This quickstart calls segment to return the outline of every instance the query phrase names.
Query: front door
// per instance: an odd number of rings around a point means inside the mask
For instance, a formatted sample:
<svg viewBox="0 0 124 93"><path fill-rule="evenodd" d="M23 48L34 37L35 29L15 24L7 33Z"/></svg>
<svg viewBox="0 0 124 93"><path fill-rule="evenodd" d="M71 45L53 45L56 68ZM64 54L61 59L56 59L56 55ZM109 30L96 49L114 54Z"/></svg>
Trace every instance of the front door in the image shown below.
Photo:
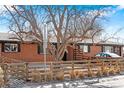
<svg viewBox="0 0 124 93"><path fill-rule="evenodd" d="M67 52L65 52L63 58L62 59L63 61L67 61Z"/></svg>

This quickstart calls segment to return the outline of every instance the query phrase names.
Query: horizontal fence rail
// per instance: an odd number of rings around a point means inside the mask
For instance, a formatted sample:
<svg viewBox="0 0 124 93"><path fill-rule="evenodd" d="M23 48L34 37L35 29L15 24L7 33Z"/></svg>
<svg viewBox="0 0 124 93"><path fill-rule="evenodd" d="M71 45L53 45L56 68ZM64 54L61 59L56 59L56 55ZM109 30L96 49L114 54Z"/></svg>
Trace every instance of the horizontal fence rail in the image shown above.
<svg viewBox="0 0 124 93"><path fill-rule="evenodd" d="M0 87L4 87L8 82L10 78L23 79L24 81L37 82L44 82L54 80L78 79L80 78L81 79L89 77L96 77L107 76L115 74L118 74L124 71L124 60L122 59L95 59L93 60L89 60L71 61L56 61L46 62L46 64L42 62L34 62L26 63L28 62L5 63L1 63L0 66Z"/></svg>

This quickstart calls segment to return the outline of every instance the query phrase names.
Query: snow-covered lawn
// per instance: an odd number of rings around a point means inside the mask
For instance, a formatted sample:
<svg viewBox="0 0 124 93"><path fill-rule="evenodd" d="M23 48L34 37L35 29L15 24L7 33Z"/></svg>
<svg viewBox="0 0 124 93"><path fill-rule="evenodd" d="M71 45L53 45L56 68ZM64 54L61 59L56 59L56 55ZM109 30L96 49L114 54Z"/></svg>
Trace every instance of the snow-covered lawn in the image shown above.
<svg viewBox="0 0 124 93"><path fill-rule="evenodd" d="M119 80L115 80L104 82L102 82L91 85L92 88L92 86L95 87L99 87L103 88L101 87L112 88L123 88L124 86L124 79L117 79Z"/></svg>
<svg viewBox="0 0 124 93"><path fill-rule="evenodd" d="M19 80L15 79L10 80L9 85L9 87L18 88L113 88L120 87L124 87L124 75L116 75L114 76L105 77L99 78L91 78L79 80L74 80L58 81L54 81L43 83L33 83L27 82L26 84L23 80Z"/></svg>

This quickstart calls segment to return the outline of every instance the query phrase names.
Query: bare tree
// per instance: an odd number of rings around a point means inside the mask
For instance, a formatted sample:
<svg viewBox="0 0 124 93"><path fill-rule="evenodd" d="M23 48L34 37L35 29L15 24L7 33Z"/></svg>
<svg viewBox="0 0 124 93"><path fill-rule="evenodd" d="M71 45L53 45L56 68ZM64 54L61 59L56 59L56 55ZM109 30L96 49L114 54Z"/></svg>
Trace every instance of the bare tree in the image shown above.
<svg viewBox="0 0 124 93"><path fill-rule="evenodd" d="M49 32L48 35L48 48L49 52L53 57L54 55L55 60L61 60L63 57L66 50L67 52L67 47L70 46L72 47L77 43L86 39L92 39L96 36L100 36L99 35L103 30L101 23L103 17L103 13L106 11L104 9L100 9L90 10L84 11L83 8L80 8L80 9L76 6L12 6L10 7L14 10L12 11L6 6L4 6L7 10L10 15L11 15L10 30L16 33L17 34L19 39L23 41L23 38L24 34L33 36L35 39L36 40L41 43L43 42L43 24L49 22L50 23L48 27ZM52 38L55 42L56 40L56 45L55 47L51 41Z"/></svg>
<svg viewBox="0 0 124 93"><path fill-rule="evenodd" d="M120 43L118 41L123 39L120 39L122 38L115 36L124 29L124 27L120 27L122 28L116 29L118 30L114 32L110 34L110 33L103 32L105 33L100 35L101 37L102 38L98 38L100 39L95 42L93 39L95 38L92 38L92 41L94 45L101 43L107 43L105 42L109 41L113 40L111 41L116 40L115 43L117 40L117 43Z"/></svg>
<svg viewBox="0 0 124 93"><path fill-rule="evenodd" d="M42 32L42 26L41 24L43 23L43 19L45 19L40 14L39 12L41 11L37 11L40 9L40 6L12 6L8 8L5 4L4 6L7 10L9 13L11 17L9 29L11 30L9 31L12 31L16 33L17 36L18 34L18 38L22 40L23 41L25 34L26 36L32 34L30 35L34 35L37 40L41 42L42 42L43 37ZM10 8L14 9L13 10L12 12Z"/></svg>
<svg viewBox="0 0 124 93"><path fill-rule="evenodd" d="M68 45L69 47L71 43L73 47L77 42L82 41L86 39L91 39L98 35L102 30L103 30L99 21L101 21L101 17L103 17L103 15L102 15L104 11L100 9L101 10L89 10L85 11L82 9L78 9L77 7L73 6L45 6L46 12L48 13L49 19L53 21L51 21L55 30L54 31L54 36L55 36L57 41L56 54L58 60L61 60Z"/></svg>

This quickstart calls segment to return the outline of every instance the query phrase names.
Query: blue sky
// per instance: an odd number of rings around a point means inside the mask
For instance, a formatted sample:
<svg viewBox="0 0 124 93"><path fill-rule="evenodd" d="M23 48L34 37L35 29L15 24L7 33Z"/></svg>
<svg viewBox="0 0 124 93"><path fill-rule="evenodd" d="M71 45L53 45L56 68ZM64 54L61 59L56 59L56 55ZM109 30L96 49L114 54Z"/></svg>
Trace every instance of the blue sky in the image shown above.
<svg viewBox="0 0 124 93"><path fill-rule="evenodd" d="M111 7L111 11L105 14L106 15L107 21L102 22L102 24L106 33L111 34L115 32L120 28L124 28L124 6L120 5L122 6L117 6L113 5L115 6L109 6L108 8L110 9ZM7 26L6 22L4 22L0 20L0 32L6 32L10 30L8 29ZM119 32L118 33L116 37L120 37L124 39L124 29ZM0 11L5 9L0 8ZM94 7L95 6L90 6L90 8ZM87 7L86 5L85 7Z"/></svg>
<svg viewBox="0 0 124 93"><path fill-rule="evenodd" d="M119 30L117 29L124 28L124 6L115 6L111 9L113 10L109 13L107 13L109 14L105 16L109 17L107 19L109 20L107 22L103 23L106 34L107 33L111 34L117 31ZM119 31L117 35L117 37L120 37L124 39L124 29L120 31Z"/></svg>

